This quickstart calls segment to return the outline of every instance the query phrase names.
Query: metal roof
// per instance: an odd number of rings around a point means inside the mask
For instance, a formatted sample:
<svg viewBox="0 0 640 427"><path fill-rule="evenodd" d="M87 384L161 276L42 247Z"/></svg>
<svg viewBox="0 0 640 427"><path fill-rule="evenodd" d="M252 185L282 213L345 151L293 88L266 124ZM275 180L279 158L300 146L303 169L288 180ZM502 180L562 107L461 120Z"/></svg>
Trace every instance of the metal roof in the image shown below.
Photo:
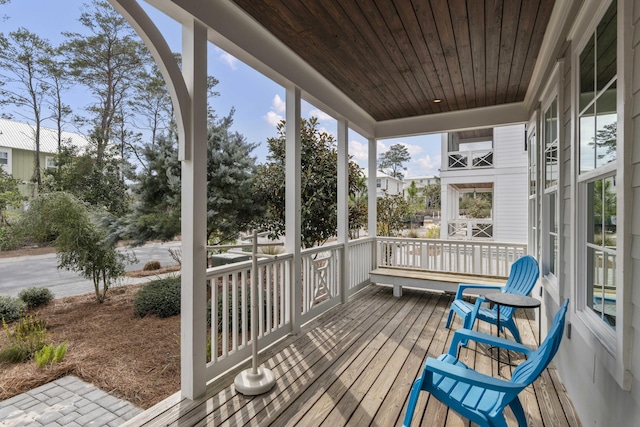
<svg viewBox="0 0 640 427"><path fill-rule="evenodd" d="M25 150L30 151L35 151L35 144L34 140L35 130L35 125L28 124L6 119L0 119L0 147ZM45 127L41 127L40 144L40 152L47 153L56 154L58 150L58 145L57 130ZM62 131L62 139L69 142L78 148L82 149L90 144L89 140L83 135L71 132Z"/></svg>

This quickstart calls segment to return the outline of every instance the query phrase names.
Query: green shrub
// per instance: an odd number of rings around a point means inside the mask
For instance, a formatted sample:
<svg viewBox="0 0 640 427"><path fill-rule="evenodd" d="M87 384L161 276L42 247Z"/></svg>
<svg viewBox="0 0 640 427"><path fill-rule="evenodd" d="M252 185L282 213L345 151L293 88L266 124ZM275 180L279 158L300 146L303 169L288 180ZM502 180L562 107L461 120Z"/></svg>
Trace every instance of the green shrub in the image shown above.
<svg viewBox="0 0 640 427"><path fill-rule="evenodd" d="M148 261L143 267L143 271L153 271L161 269L161 263L158 261Z"/></svg>
<svg viewBox="0 0 640 427"><path fill-rule="evenodd" d="M61 362L64 358L66 354L67 348L67 342L65 341L57 346L57 347L52 344L45 345L41 350L35 352L35 362L37 367L42 367L50 363L52 364Z"/></svg>
<svg viewBox="0 0 640 427"><path fill-rule="evenodd" d="M5 322L10 323L18 320L23 312L24 310L24 304L20 299L11 297L0 296L0 319Z"/></svg>
<svg viewBox="0 0 640 427"><path fill-rule="evenodd" d="M176 277L153 281L143 286L137 293L134 299L134 311L138 316L143 317L149 314L153 314L161 318L168 317L180 314L180 291L181 281L180 277Z"/></svg>
<svg viewBox="0 0 640 427"><path fill-rule="evenodd" d="M34 287L22 290L18 295L18 298L24 302L27 309L32 309L44 305L48 304L54 297L53 293L47 288L41 288Z"/></svg>
<svg viewBox="0 0 640 427"><path fill-rule="evenodd" d="M0 361L20 362L29 359L46 345L46 323L37 316L29 316L25 317L22 316L11 331L5 320L3 323L4 329L8 339L8 346L0 352Z"/></svg>

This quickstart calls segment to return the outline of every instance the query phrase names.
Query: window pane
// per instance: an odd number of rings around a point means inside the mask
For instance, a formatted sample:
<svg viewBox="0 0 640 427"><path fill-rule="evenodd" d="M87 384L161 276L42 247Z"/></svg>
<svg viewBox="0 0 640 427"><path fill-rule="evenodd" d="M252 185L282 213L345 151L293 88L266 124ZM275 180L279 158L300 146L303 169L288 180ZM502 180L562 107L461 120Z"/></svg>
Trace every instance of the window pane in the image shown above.
<svg viewBox="0 0 640 427"><path fill-rule="evenodd" d="M580 77L579 111L582 111L594 98L594 69L595 65L594 44L594 38L591 38L580 55L579 61Z"/></svg>
<svg viewBox="0 0 640 427"><path fill-rule="evenodd" d="M617 245L617 190L615 184L615 177L608 177L602 181L603 211L602 215L603 219L603 229L602 231L603 237L602 245L611 248L615 248Z"/></svg>
<svg viewBox="0 0 640 427"><path fill-rule="evenodd" d="M616 60L617 56L616 47L617 49L617 14L616 3L614 0L599 24L596 30L596 37L597 41L596 45L597 83L597 90L600 91L616 76L617 72Z"/></svg>
<svg viewBox="0 0 640 427"><path fill-rule="evenodd" d="M592 170L595 165L595 149L594 145L595 135L595 126L594 107L593 105L581 115L579 120L580 154L580 173Z"/></svg>
<svg viewBox="0 0 640 427"><path fill-rule="evenodd" d="M556 265L558 258L558 229L557 206L557 192L555 191L546 195L549 213L549 237L548 241L549 247L547 248L548 252L548 272L555 275L556 273Z"/></svg>
<svg viewBox="0 0 640 427"><path fill-rule="evenodd" d="M0 165L7 165L8 163L8 153L6 152L0 152Z"/></svg>
<svg viewBox="0 0 640 427"><path fill-rule="evenodd" d="M558 174L558 149L556 144L546 150L545 155L545 188L548 188L557 184Z"/></svg>
<svg viewBox="0 0 640 427"><path fill-rule="evenodd" d="M596 124L596 167L602 166L616 159L617 137L617 122L616 99L616 81L596 100L596 112L597 110Z"/></svg>
<svg viewBox="0 0 640 427"><path fill-rule="evenodd" d="M548 146L554 143L557 139L558 129L557 122L558 118L557 111L557 98L555 98L545 113L545 146L549 147Z"/></svg>
<svg viewBox="0 0 640 427"><path fill-rule="evenodd" d="M589 248L589 254L590 272L592 276L592 285L589 290L589 295L587 305L589 307L610 326L615 327L616 323L616 291L615 280L616 256L600 250Z"/></svg>

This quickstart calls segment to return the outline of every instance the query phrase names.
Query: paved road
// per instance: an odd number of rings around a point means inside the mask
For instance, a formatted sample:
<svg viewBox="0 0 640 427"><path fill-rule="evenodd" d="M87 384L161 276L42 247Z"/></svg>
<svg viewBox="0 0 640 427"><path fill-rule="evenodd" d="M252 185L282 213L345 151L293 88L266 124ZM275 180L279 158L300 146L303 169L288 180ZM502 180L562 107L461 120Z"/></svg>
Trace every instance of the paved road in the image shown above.
<svg viewBox="0 0 640 427"><path fill-rule="evenodd" d="M84 279L76 273L62 269L57 269L57 259L55 254L47 254L0 259L0 296L16 296L23 289L31 287L48 287L57 298L93 292L93 282ZM169 254L168 249L180 248L180 242L169 242L167 243L154 243L128 250L133 251L138 259L137 263L127 266L127 271L139 270L150 260L160 260L162 267L176 264ZM155 279L154 275L143 279L124 278L122 284L124 285L143 282Z"/></svg>

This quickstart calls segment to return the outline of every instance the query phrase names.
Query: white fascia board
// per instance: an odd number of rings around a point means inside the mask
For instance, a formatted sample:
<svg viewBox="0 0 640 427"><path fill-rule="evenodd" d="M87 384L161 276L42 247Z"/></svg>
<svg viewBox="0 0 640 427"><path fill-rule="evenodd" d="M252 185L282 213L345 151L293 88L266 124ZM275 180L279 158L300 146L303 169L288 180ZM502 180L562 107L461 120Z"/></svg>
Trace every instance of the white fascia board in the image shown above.
<svg viewBox="0 0 640 427"><path fill-rule="evenodd" d="M302 92L302 98L337 119L342 118L347 119L349 127L366 138L374 137L375 121L370 115L308 64L237 6L228 0L205 1L197 0L149 0L147 2L181 23L193 15L209 28L208 39L217 46L284 87L299 87Z"/></svg>
<svg viewBox="0 0 640 427"><path fill-rule="evenodd" d="M376 126L376 137L380 139L449 132L471 129L501 126L505 125L526 123L528 119L528 113L523 102L456 111L378 122Z"/></svg>

